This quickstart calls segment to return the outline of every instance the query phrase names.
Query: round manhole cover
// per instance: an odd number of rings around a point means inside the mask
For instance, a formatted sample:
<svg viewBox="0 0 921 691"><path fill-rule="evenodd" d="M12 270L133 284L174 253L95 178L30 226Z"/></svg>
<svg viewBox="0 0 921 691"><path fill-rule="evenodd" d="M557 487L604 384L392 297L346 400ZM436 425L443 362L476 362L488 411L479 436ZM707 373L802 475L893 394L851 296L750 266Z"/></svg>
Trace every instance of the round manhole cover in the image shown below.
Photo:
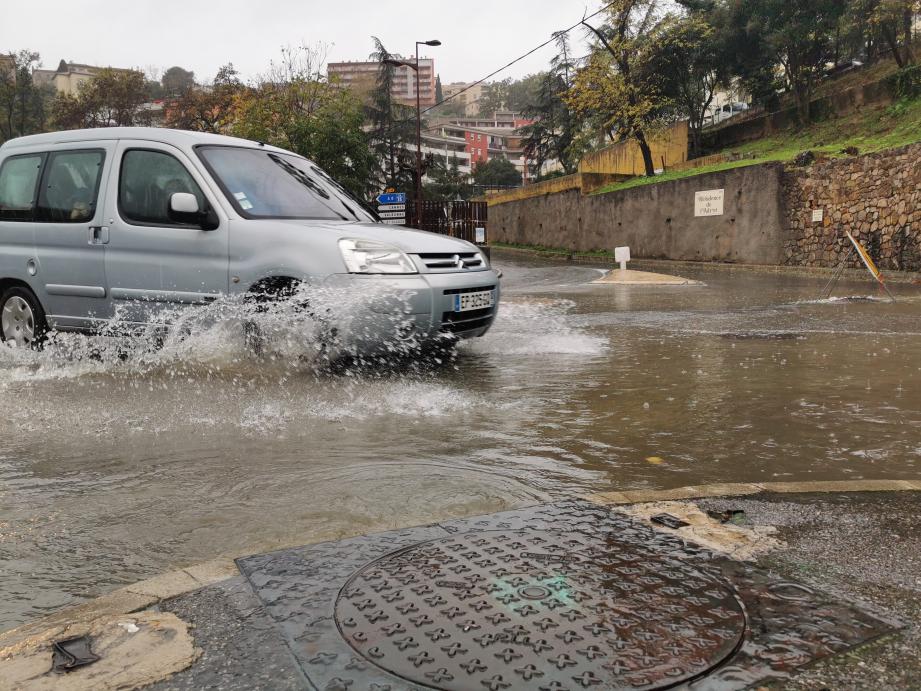
<svg viewBox="0 0 921 691"><path fill-rule="evenodd" d="M349 579L336 602L336 619L342 635L358 652L378 666L416 684L443 689L500 690L526 687L550 691L596 687L649 689L674 685L706 673L734 653L745 632L745 614L731 586L640 545L619 541L611 537L547 531L489 532L465 534L413 546L371 563Z"/></svg>

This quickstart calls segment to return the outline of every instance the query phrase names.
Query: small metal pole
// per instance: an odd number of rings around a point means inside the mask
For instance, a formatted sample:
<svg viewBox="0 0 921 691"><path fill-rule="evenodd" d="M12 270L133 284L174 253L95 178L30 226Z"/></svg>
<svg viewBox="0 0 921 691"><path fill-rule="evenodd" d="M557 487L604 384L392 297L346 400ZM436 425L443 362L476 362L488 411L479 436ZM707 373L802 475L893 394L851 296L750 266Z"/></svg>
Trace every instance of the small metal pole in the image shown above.
<svg viewBox="0 0 921 691"><path fill-rule="evenodd" d="M851 246L848 254L838 267L836 272L823 289L823 299L829 299L832 291L834 287L840 279L847 264L854 252L855 251L853 246Z"/></svg>
<svg viewBox="0 0 921 691"><path fill-rule="evenodd" d="M415 63L415 70L417 118L416 149L416 228L421 230L422 220L422 163L421 140L421 114L419 50L420 42L417 41L415 46L416 50Z"/></svg>

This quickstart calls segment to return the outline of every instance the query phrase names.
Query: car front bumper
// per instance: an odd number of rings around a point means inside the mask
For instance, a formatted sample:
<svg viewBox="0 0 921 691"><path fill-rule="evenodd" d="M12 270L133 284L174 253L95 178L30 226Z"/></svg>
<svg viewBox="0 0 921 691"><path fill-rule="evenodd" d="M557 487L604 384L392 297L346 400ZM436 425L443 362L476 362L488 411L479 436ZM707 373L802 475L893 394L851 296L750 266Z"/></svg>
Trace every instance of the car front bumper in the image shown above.
<svg viewBox="0 0 921 691"><path fill-rule="evenodd" d="M341 289L351 295L359 294L362 306L367 306L367 319L362 318L360 328L351 330L362 343L388 342L395 336L402 339L437 336L444 333L460 339L482 336L489 330L497 314L500 297L499 275L494 269L482 271L420 274L393 276L349 274L337 274L329 277L325 285L336 291ZM493 307L463 312L455 311L456 294L488 290L496 292Z"/></svg>

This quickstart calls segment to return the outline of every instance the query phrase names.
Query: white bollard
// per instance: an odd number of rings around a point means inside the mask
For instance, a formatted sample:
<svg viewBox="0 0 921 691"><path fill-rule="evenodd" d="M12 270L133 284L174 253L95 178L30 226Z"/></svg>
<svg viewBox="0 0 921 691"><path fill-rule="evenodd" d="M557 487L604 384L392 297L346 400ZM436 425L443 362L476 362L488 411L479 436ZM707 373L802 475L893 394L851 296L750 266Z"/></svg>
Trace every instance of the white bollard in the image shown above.
<svg viewBox="0 0 921 691"><path fill-rule="evenodd" d="M620 266L620 270L626 271L626 266L630 259L630 247L616 247L614 252L615 260Z"/></svg>

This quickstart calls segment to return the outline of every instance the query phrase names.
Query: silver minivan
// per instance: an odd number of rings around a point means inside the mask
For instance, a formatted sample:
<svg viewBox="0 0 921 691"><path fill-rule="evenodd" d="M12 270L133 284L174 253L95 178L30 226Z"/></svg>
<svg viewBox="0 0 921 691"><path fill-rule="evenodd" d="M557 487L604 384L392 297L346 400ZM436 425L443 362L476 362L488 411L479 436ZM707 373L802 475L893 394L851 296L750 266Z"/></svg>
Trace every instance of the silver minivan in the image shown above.
<svg viewBox="0 0 921 691"><path fill-rule="evenodd" d="M455 238L382 224L316 165L299 155L260 143L218 135L154 128L110 128L35 135L7 141L0 149L0 337L10 345L36 346L48 329L93 332L117 318L141 325L167 319L177 305L203 304L228 295L279 296L313 288L345 286L362 291L400 295L400 299L375 302L401 312L401 325L422 336L449 333L460 338L484 335L495 317L499 296L499 278L478 246Z"/></svg>

